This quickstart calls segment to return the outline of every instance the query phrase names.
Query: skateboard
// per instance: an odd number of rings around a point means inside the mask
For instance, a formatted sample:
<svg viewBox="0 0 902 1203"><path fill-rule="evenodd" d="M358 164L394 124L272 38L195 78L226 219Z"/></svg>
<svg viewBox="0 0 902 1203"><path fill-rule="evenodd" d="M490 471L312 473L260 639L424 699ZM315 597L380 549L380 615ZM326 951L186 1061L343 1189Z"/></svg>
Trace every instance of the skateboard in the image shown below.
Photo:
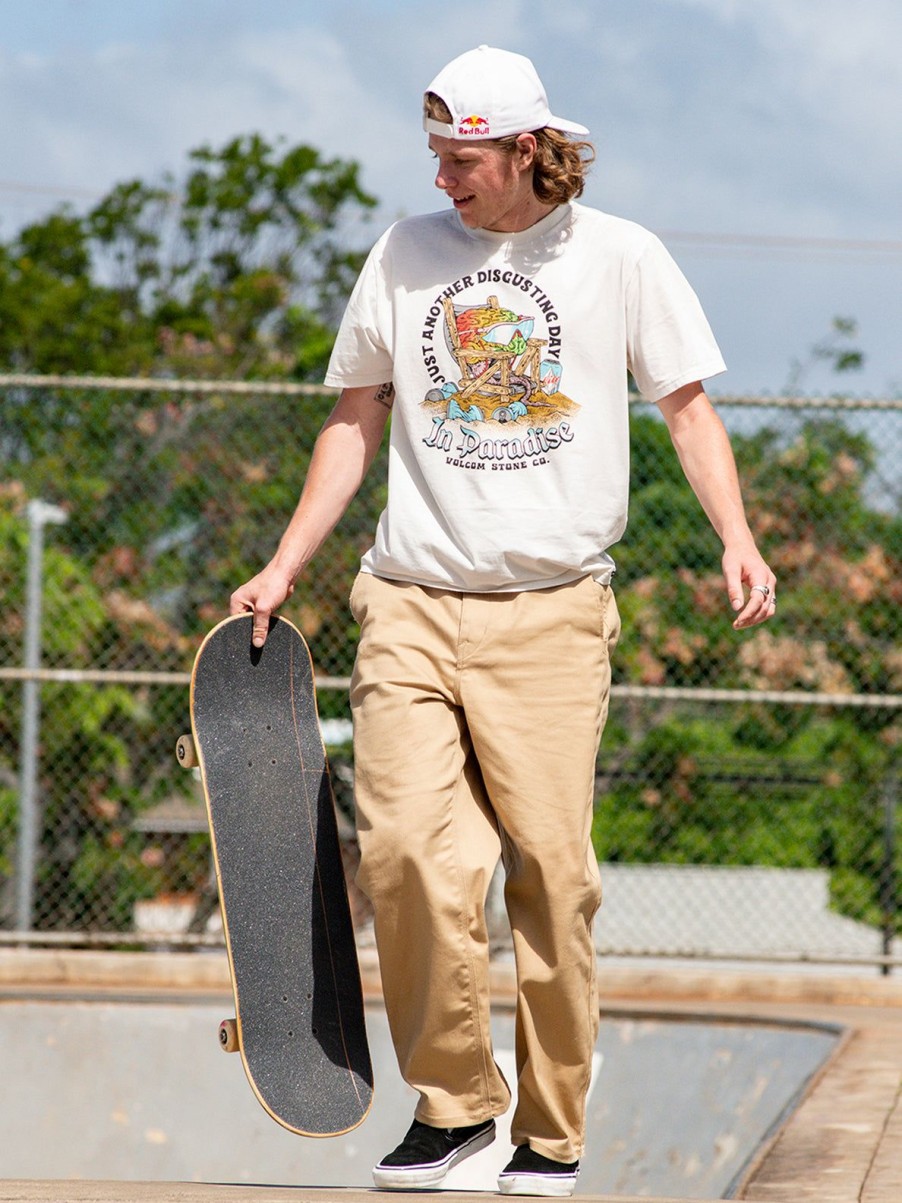
<svg viewBox="0 0 902 1203"><path fill-rule="evenodd" d="M254 1094L273 1119L297 1134L320 1137L347 1133L365 1119L372 1101L372 1071L366 1035L362 991L328 767L320 733L310 653L300 633L287 619L273 618L264 648L252 647L252 617L226 618L207 635L197 654L192 673L190 700L192 734L177 741L177 758L186 767L199 766L206 802L236 1015L220 1024L220 1042L225 1051L239 1051Z"/></svg>

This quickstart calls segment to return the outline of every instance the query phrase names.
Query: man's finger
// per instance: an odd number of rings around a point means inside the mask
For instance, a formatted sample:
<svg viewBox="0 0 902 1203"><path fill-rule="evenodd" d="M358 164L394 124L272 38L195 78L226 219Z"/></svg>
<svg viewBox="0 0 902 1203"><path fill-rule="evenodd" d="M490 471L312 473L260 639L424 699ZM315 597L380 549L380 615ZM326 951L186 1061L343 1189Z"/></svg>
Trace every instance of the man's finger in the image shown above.
<svg viewBox="0 0 902 1203"><path fill-rule="evenodd" d="M775 601L772 596L764 597L760 591L752 591L746 604L732 624L735 629L741 629L761 623L774 616L775 610Z"/></svg>
<svg viewBox="0 0 902 1203"><path fill-rule="evenodd" d="M236 616L254 611L254 606L252 602L245 600L240 591L236 590L230 597L229 608L229 612L231 616Z"/></svg>
<svg viewBox="0 0 902 1203"><path fill-rule="evenodd" d="M739 575L725 572L725 581L727 589L727 593L730 603L732 609L737 612L741 610L746 603L743 587Z"/></svg>
<svg viewBox="0 0 902 1203"><path fill-rule="evenodd" d="M263 647L268 633L269 625L269 613L264 611L255 610L252 633L252 645L258 648Z"/></svg>

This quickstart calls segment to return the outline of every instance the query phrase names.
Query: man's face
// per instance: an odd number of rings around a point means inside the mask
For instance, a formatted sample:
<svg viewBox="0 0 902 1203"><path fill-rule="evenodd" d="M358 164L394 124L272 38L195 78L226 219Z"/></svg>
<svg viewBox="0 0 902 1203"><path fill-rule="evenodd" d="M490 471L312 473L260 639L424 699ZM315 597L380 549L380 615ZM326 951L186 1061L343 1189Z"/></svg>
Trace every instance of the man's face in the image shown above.
<svg viewBox="0 0 902 1203"><path fill-rule="evenodd" d="M432 134L429 138L429 146L438 163L435 183L452 201L464 224L470 228L506 232L512 232L528 228L536 219L534 194L532 188L532 157L528 144L526 156L519 149L512 154L493 145L477 145ZM532 135L520 135L524 139L530 139Z"/></svg>

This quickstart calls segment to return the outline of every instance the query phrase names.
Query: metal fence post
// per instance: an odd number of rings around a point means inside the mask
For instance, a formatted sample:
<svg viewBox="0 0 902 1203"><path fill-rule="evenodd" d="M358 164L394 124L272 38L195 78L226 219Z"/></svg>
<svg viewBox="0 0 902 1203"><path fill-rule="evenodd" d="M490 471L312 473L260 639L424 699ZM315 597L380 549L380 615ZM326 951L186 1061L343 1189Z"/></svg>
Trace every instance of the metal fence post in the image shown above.
<svg viewBox="0 0 902 1203"><path fill-rule="evenodd" d="M30 931L33 919L34 885L38 836L37 766L38 758L40 714L40 684L36 675L24 679L22 711L19 821L16 924L19 931ZM24 649L24 668L36 673L41 664L41 625L43 590L43 561L44 527L49 524L64 524L68 515L60 508L37 499L27 504L28 531L27 574Z"/></svg>
<svg viewBox="0 0 902 1203"><path fill-rule="evenodd" d="M887 774L883 791L884 823L884 861L880 878L880 903L882 919L882 950L885 958L892 955L895 936L896 916L897 911L895 862L898 791L898 772L895 766L891 766ZM882 967L882 975L889 975L892 971L891 964L885 963Z"/></svg>

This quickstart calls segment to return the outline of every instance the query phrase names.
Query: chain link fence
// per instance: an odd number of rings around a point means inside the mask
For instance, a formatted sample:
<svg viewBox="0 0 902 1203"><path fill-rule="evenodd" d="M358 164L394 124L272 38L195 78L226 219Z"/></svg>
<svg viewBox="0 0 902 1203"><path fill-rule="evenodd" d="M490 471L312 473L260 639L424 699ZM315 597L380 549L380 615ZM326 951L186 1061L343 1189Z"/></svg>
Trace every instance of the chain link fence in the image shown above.
<svg viewBox="0 0 902 1203"><path fill-rule="evenodd" d="M616 655L614 697L598 764L595 840L607 897L598 922L599 951L609 954L842 961L891 967L900 917L897 824L902 663L897 618L902 600L902 401L840 398L720 398L717 404L733 438L753 528L780 581L778 618L763 628L734 633L719 573L720 547L681 475L664 426L650 405L634 404L631 525L615 556L624 634ZM174 741L189 728L188 683L193 654L206 631L226 613L229 593L268 559L296 502L317 431L334 401L326 390L304 385L0 377L0 700L0 940L182 945L219 940L200 784L175 763ZM357 637L346 596L385 499L384 451L344 519L284 609L311 643L349 861L353 865L353 778L347 688ZM352 896L364 932L366 903Z"/></svg>

